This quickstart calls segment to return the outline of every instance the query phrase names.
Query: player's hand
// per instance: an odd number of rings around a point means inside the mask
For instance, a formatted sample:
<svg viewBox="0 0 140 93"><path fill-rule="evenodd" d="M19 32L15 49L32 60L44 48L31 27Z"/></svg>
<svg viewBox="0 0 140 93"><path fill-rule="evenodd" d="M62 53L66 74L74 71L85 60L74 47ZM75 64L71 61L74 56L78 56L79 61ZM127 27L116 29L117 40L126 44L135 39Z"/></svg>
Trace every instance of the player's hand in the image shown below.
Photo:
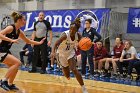
<svg viewBox="0 0 140 93"><path fill-rule="evenodd" d="M120 58L119 61L122 62L123 62L123 59Z"/></svg>
<svg viewBox="0 0 140 93"><path fill-rule="evenodd" d="M44 38L38 43L43 44L46 39L46 37Z"/></svg>
<svg viewBox="0 0 140 93"><path fill-rule="evenodd" d="M10 41L13 43L18 43L16 44L20 43L17 41L20 39L14 39Z"/></svg>
<svg viewBox="0 0 140 93"><path fill-rule="evenodd" d="M51 46L51 42L49 40L47 44L49 46Z"/></svg>
<svg viewBox="0 0 140 93"><path fill-rule="evenodd" d="M78 41L75 45L75 49L77 50L79 46L79 45Z"/></svg>

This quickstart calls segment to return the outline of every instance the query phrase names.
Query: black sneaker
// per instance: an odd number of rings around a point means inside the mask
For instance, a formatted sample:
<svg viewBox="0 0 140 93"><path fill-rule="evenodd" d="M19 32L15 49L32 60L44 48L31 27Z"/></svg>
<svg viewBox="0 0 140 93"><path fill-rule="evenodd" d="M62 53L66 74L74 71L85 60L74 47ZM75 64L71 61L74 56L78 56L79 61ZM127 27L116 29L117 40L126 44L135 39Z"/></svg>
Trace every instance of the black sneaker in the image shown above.
<svg viewBox="0 0 140 93"><path fill-rule="evenodd" d="M41 69L40 74L45 74L47 72L42 70Z"/></svg>
<svg viewBox="0 0 140 93"><path fill-rule="evenodd" d="M114 78L113 79L117 78L117 74L113 74L110 78Z"/></svg>
<svg viewBox="0 0 140 93"><path fill-rule="evenodd" d="M10 90L19 90L19 88L14 85L16 84L11 84L13 85L9 85Z"/></svg>
<svg viewBox="0 0 140 93"><path fill-rule="evenodd" d="M31 69L33 70L27 71L30 73L36 73L38 71Z"/></svg>
<svg viewBox="0 0 140 93"><path fill-rule="evenodd" d="M98 72L93 76L95 77L99 77L100 75L100 73Z"/></svg>
<svg viewBox="0 0 140 93"><path fill-rule="evenodd" d="M2 81L1 79L0 83L0 87L7 91L10 91L9 84L8 86L8 81Z"/></svg>
<svg viewBox="0 0 140 93"><path fill-rule="evenodd" d="M131 80L131 76L130 75L126 75L128 76L124 79L127 80Z"/></svg>

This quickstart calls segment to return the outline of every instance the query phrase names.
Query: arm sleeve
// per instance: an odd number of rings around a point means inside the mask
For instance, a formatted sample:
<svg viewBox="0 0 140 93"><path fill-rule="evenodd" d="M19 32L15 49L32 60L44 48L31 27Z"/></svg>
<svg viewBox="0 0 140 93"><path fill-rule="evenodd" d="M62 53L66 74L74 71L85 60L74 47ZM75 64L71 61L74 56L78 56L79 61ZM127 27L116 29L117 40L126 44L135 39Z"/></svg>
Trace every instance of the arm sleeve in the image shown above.
<svg viewBox="0 0 140 93"><path fill-rule="evenodd" d="M137 53L135 48L133 46L131 49L131 53L134 54L136 54Z"/></svg>
<svg viewBox="0 0 140 93"><path fill-rule="evenodd" d="M50 22L47 22L47 29L48 31L52 31L52 26L51 28Z"/></svg>
<svg viewBox="0 0 140 93"><path fill-rule="evenodd" d="M34 31L36 31L36 26L37 22L35 22L34 25Z"/></svg>

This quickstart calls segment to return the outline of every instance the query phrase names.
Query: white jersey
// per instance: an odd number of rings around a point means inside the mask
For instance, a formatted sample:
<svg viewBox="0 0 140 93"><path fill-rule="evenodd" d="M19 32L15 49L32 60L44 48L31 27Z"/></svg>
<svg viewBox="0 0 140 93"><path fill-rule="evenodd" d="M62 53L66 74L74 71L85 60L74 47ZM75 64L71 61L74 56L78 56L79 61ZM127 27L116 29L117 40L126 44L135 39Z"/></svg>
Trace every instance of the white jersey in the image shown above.
<svg viewBox="0 0 140 93"><path fill-rule="evenodd" d="M65 33L67 37L66 40L63 41L59 46L57 50L58 54L60 52L68 52L73 51L76 46L76 45L78 42L78 34L76 32L75 36L75 40L73 41L71 40L70 33L69 31L66 31L61 34Z"/></svg>
<svg viewBox="0 0 140 93"><path fill-rule="evenodd" d="M63 41L59 46L57 50L58 56L57 60L58 60L61 65L61 66L66 67L68 66L68 61L69 59L74 57L75 55L75 49L76 45L78 42L78 35L76 32L75 36L75 40L73 41L71 40L70 33L69 31L66 31L61 34L65 33L67 37L66 40Z"/></svg>

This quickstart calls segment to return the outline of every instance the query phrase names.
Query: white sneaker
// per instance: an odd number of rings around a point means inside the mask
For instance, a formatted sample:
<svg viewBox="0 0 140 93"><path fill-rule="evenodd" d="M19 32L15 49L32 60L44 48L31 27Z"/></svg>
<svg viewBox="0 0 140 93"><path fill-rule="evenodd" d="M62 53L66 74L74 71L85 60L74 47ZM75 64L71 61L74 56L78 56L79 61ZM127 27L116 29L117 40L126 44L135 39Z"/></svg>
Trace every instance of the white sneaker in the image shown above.
<svg viewBox="0 0 140 93"><path fill-rule="evenodd" d="M84 85L82 87L82 93L88 93L88 92Z"/></svg>

